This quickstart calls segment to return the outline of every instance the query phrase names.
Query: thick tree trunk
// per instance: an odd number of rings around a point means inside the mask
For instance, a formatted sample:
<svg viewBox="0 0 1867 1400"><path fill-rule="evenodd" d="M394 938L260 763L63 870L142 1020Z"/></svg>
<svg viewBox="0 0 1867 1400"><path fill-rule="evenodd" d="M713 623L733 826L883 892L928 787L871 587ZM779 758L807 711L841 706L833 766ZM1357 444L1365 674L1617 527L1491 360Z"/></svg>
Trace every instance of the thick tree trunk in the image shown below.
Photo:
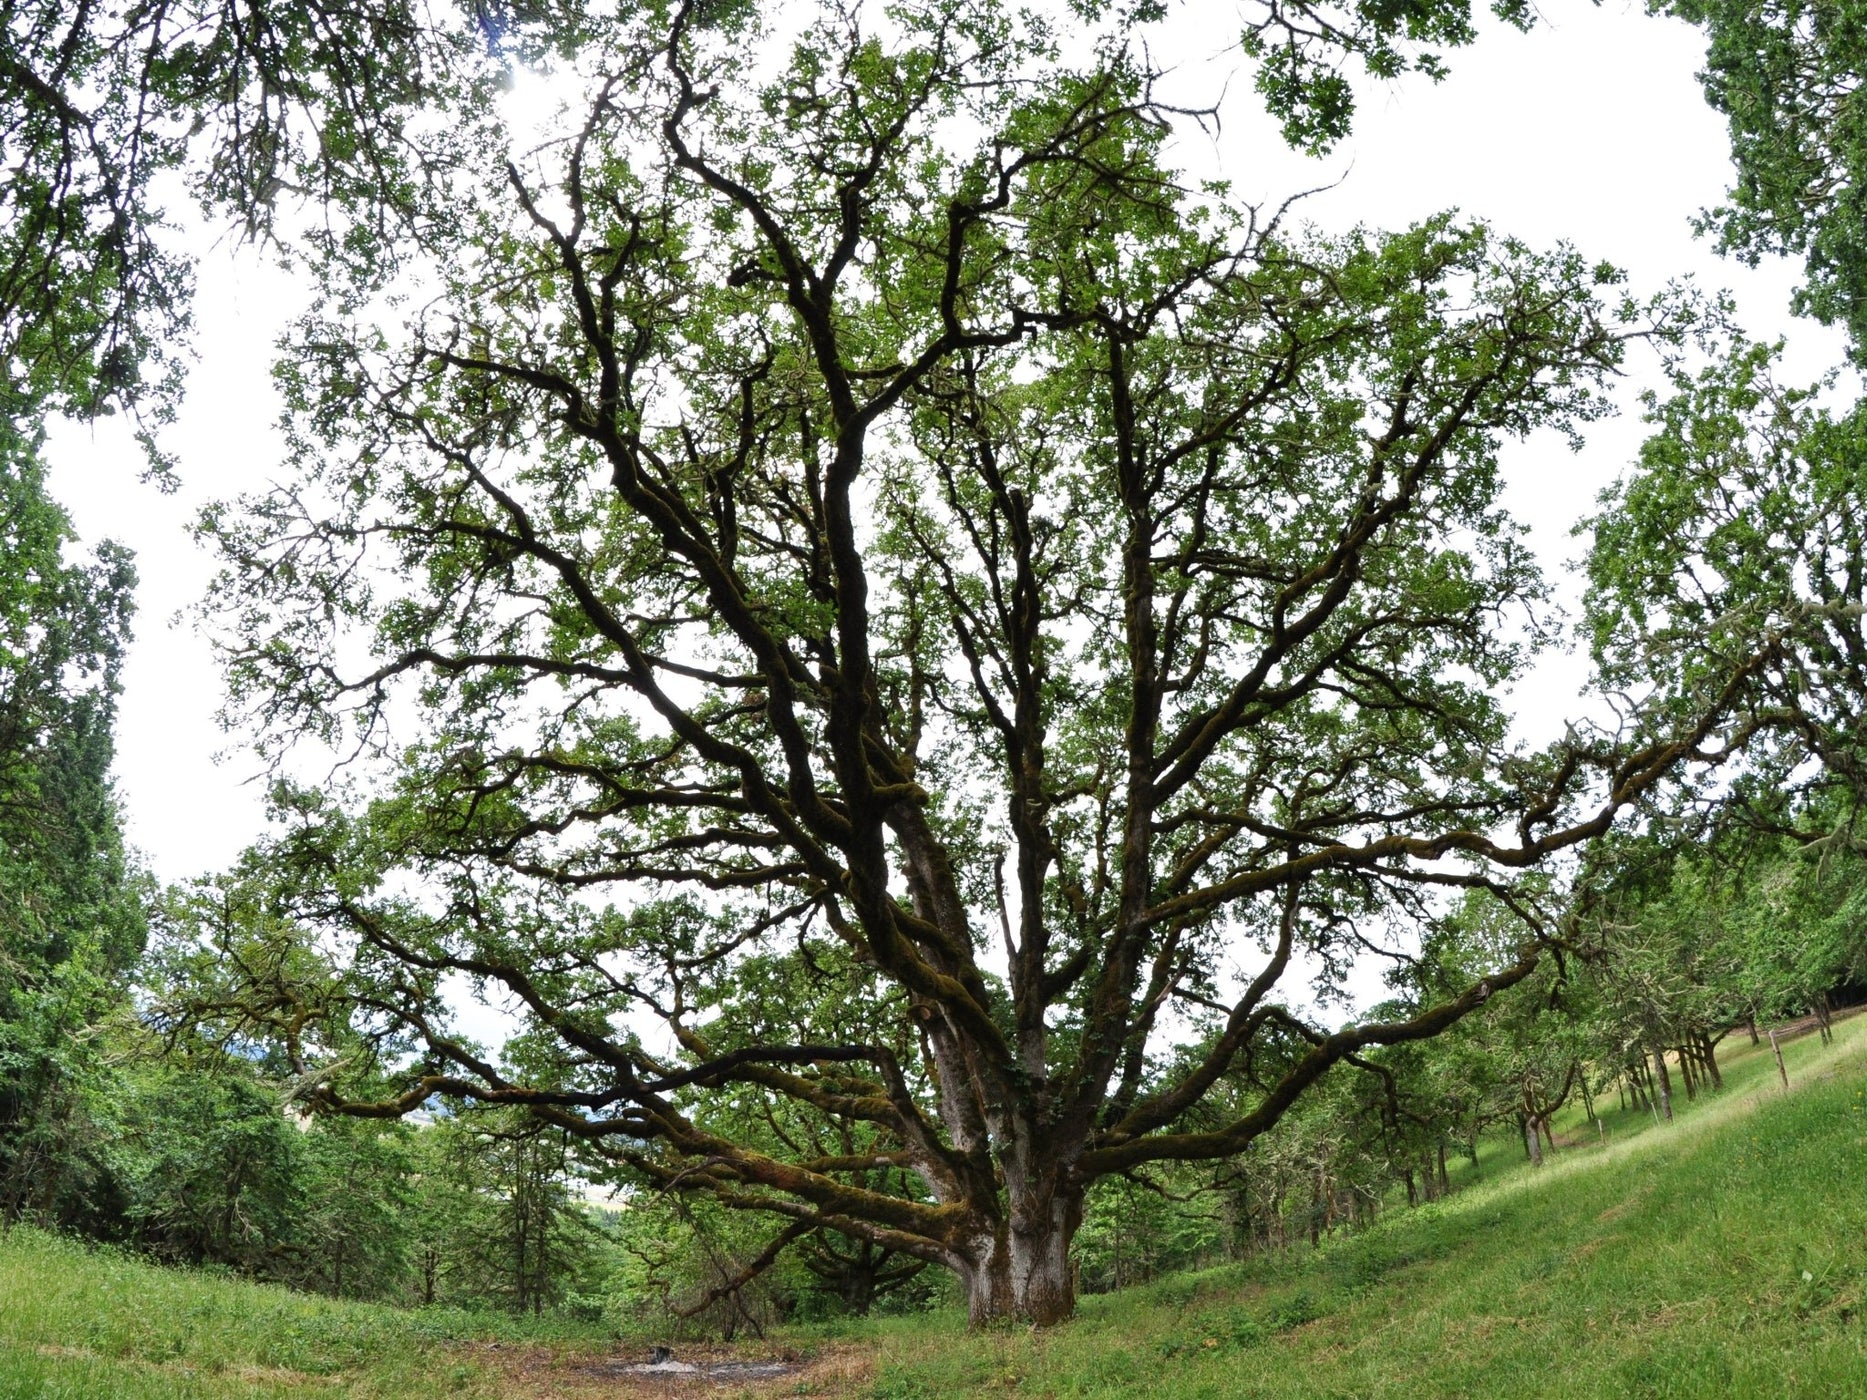
<svg viewBox="0 0 1867 1400"><path fill-rule="evenodd" d="M1533 1119L1526 1119L1524 1135L1528 1157L1533 1167L1540 1168L1543 1164L1543 1152L1539 1124Z"/></svg>
<svg viewBox="0 0 1867 1400"><path fill-rule="evenodd" d="M1075 1280L1069 1249L1082 1215L1081 1200L1053 1195L1048 1209L1014 1210L1011 1221L980 1237L970 1259L958 1269L968 1300L970 1324L976 1328L1007 1320L1045 1327L1068 1319L1075 1307Z"/></svg>

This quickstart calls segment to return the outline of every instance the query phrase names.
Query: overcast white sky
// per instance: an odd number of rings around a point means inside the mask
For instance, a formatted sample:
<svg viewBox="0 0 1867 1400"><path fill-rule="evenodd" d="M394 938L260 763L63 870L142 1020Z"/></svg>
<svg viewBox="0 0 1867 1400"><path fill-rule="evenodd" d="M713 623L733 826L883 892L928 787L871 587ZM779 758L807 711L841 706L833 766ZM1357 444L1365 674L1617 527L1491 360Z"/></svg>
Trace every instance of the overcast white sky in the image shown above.
<svg viewBox="0 0 1867 1400"><path fill-rule="evenodd" d="M1732 290L1753 334L1791 334L1790 371L1810 380L1843 358L1840 337L1786 317L1793 268L1748 269L1719 259L1690 236L1690 216L1721 198L1731 176L1721 120L1705 106L1694 78L1703 44L1693 29L1611 2L1600 8L1566 0L1528 37L1492 25L1479 45L1453 55L1450 80L1365 90L1355 137L1321 162L1294 157L1272 135L1243 76L1234 77L1222 137L1196 161L1217 164L1245 197L1273 199L1341 177L1339 186L1309 201L1307 215L1322 226L1397 226L1452 206L1536 245L1568 239L1590 257L1617 261L1645 291L1685 274ZM214 568L188 537L187 524L204 501L265 486L281 468L269 367L273 343L297 302L290 280L225 241L204 251L200 279L198 358L181 418L164 440L179 459L183 488L171 497L137 481L139 456L120 423L59 427L52 436L53 487L87 541L112 536L135 549L141 574L140 617L119 720L118 772L131 838L165 881L223 867L260 828L254 760L214 723L221 688L211 649L186 616ZM1552 568L1577 552L1568 528L1629 460L1640 435L1633 417L1598 427L1581 456L1550 440L1511 454L1509 499ZM1554 670L1522 702L1556 713L1568 706L1580 673ZM1190 98L1211 95L1237 63L1233 57L1183 68ZM1189 5L1214 45L1237 24L1215 22L1219 6Z"/></svg>

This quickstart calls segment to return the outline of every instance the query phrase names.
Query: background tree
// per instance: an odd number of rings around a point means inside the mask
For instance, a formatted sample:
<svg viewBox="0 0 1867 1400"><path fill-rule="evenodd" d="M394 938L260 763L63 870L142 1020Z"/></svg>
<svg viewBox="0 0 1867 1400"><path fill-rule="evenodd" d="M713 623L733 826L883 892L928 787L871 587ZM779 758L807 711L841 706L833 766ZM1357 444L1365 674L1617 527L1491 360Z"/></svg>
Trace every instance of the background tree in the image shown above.
<svg viewBox="0 0 1867 1400"><path fill-rule="evenodd" d="M424 127L408 118L476 82L492 82L504 61L535 53L537 26L526 22L530 7L490 3L441 8L328 0L140 0L110 5L53 0L9 0L0 7L0 127L7 132L9 161L0 185L0 359L14 388L42 412L167 411L178 389L195 262L173 205L193 198L212 219L232 219L246 236L359 269L382 256L382 234L424 214L422 176L432 149L458 134L446 124ZM345 200L361 214L353 223L337 214Z"/></svg>
<svg viewBox="0 0 1867 1400"><path fill-rule="evenodd" d="M1708 212L1701 221L1725 250L1754 265L1766 254L1796 255L1804 261L1806 280L1796 295L1796 310L1847 329L1859 357L1867 333L1867 227L1861 218L1862 180L1867 171L1867 115L1859 95L1859 75L1867 61L1867 14L1852 0L1774 0L1672 0L1652 6L1705 28L1710 42L1701 78L1708 102L1727 118L1737 179L1727 204Z"/></svg>
<svg viewBox="0 0 1867 1400"><path fill-rule="evenodd" d="M97 1069L95 1028L123 999L123 975L141 950L145 930L138 883L124 847L109 775L120 666L128 637L134 574L127 553L106 542L87 557L78 552L68 516L47 494L36 434L0 413L0 657L0 1215L56 1217L68 1167L81 1159L83 1085Z"/></svg>
<svg viewBox="0 0 1867 1400"><path fill-rule="evenodd" d="M1742 867L1746 842L1779 841L1811 850L1860 853L1856 833L1867 782L1859 699L1867 674L1867 645L1860 605L1867 566L1862 530L1861 407L1839 411L1821 404L1820 386L1783 386L1775 375L1776 348L1740 342L1703 369L1675 374L1670 393L1651 397L1648 417L1654 428L1635 471L1604 495L1590 567L1590 626L1603 681L1631 708L1690 710L1693 687L1763 645L1770 657L1752 672L1741 710L1769 732L1725 784L1684 788L1662 816L1664 841L1674 848L1703 836L1731 844L1718 859L1728 872Z"/></svg>

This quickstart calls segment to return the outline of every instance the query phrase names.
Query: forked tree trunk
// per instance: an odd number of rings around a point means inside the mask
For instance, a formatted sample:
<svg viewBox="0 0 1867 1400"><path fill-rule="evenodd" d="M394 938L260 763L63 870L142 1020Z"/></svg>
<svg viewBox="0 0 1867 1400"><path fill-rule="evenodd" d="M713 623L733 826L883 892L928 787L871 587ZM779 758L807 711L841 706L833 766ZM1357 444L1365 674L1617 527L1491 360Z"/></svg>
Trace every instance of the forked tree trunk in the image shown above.
<svg viewBox="0 0 1867 1400"><path fill-rule="evenodd" d="M1069 1318L1075 1307L1075 1282L1069 1247L1083 1214L1080 1198L1052 1195L1048 1208L1020 1209L1014 1204L1011 1220L980 1236L974 1246L972 1260L959 1266L960 1278L967 1294L970 1324L975 1328L1006 1320L1046 1327Z"/></svg>

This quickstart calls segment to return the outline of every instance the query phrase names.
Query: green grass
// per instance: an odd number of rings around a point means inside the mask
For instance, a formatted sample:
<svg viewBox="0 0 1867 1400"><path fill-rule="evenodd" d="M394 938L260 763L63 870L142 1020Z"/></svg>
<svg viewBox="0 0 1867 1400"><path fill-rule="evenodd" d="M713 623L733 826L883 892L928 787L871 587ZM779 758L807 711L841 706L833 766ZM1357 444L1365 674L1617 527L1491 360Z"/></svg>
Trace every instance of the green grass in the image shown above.
<svg viewBox="0 0 1867 1400"><path fill-rule="evenodd" d="M993 1394L1191 1400L1195 1397L1612 1397L1867 1396L1867 1326L1860 1317L1867 1280L1867 1018L1839 1025L1831 1048L1808 1036L1785 1047L1794 1092L1781 1094L1767 1047L1726 1046L1726 1090L1688 1105L1675 1075L1677 1122L1657 1128L1647 1113L1606 1112L1609 1144L1571 1147L1533 1173L1502 1142L1481 1156L1481 1182L1434 1206L1391 1211L1371 1229L1297 1253L1182 1277L1084 1303L1077 1320L1058 1329L957 1337L946 1317L878 1329L877 1400ZM1558 1125L1558 1137L1595 1139L1578 1112Z"/></svg>
<svg viewBox="0 0 1867 1400"><path fill-rule="evenodd" d="M496 1377L479 1364L467 1344L495 1335L524 1336L523 1325L443 1310L417 1312L335 1301L205 1273L167 1269L27 1229L16 1229L0 1241L0 1400L219 1400L223 1397L353 1396L400 1400L498 1396Z"/></svg>
<svg viewBox="0 0 1867 1400"><path fill-rule="evenodd" d="M1726 1044L1724 1093L1677 1102L1678 1122L1657 1128L1649 1114L1605 1107L1606 1146L1576 1110L1557 1125L1569 1147L1533 1172L1506 1140L1486 1146L1478 1170L1453 1168L1464 1189L1432 1207L1391 1209L1374 1227L1306 1249L1086 1300L1076 1321L1042 1333L1022 1329L967 1335L957 1313L795 1333L805 1351L831 1339L873 1351L874 1377L824 1383L830 1393L884 1400L1013 1395L1033 1400L1226 1397L1625 1397L1867 1397L1867 1054L1867 1016L1839 1025L1833 1047L1807 1036L1784 1047L1794 1091L1782 1094L1767 1047ZM318 1299L226 1278L164 1269L24 1229L0 1239L0 1400L355 1396L394 1400L455 1396L481 1400L560 1393L569 1371L519 1374L477 1343L553 1341L524 1324L450 1312L412 1312ZM557 1337L561 1360L590 1346Z"/></svg>

